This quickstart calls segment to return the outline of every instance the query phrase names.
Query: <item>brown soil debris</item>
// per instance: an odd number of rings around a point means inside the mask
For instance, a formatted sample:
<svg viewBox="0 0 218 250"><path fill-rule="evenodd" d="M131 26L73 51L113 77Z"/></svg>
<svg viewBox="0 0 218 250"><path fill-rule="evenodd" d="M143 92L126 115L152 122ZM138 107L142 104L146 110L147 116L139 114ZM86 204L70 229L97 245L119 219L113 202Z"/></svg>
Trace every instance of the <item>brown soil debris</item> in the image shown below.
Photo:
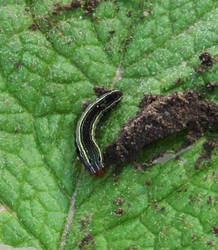
<svg viewBox="0 0 218 250"><path fill-rule="evenodd" d="M201 61L201 65L204 65L208 67L213 66L213 60L211 56L208 52L206 52L202 53L199 57L199 58Z"/></svg>
<svg viewBox="0 0 218 250"><path fill-rule="evenodd" d="M215 61L215 56L214 58L207 52L202 53L199 57L199 58L201 62L201 64L197 67L195 71L198 73L202 73L207 71L208 69L208 68L212 67Z"/></svg>
<svg viewBox="0 0 218 250"><path fill-rule="evenodd" d="M98 97L104 94L109 91L105 86L101 86L95 85L93 88L94 91L97 97Z"/></svg>
<svg viewBox="0 0 218 250"><path fill-rule="evenodd" d="M213 92L215 89L216 88L218 87L218 84L209 82L207 82L205 86L206 90L210 91L208 92Z"/></svg>
<svg viewBox="0 0 218 250"><path fill-rule="evenodd" d="M153 102L157 100L161 97L164 97L161 95L156 95L148 94L144 94L144 95L139 105L139 109L140 107L141 109L145 107Z"/></svg>
<svg viewBox="0 0 218 250"><path fill-rule="evenodd" d="M102 0L87 0L85 6L84 5L85 9L85 14L88 14L93 12L93 10L94 12L100 2L102 2Z"/></svg>
<svg viewBox="0 0 218 250"><path fill-rule="evenodd" d="M79 248L83 248L84 250L84 247L90 243L90 240L94 248L95 243L94 245L93 236L91 234L87 234L89 235L86 235L83 239L78 245Z"/></svg>
<svg viewBox="0 0 218 250"><path fill-rule="evenodd" d="M118 208L120 209L114 210L114 214L118 215L119 216L123 215L124 212L122 208Z"/></svg>
<svg viewBox="0 0 218 250"><path fill-rule="evenodd" d="M187 129L193 130L191 134L197 134L197 136L202 136L201 128L209 128L218 124L218 106L215 104L208 101L201 100L201 93L194 91L188 91L186 92L177 92L168 96L146 95L142 100L139 106L142 108L139 112L124 125L119 134L117 139L110 145L106 149L104 158L106 163L128 162L134 160L147 144L148 145L158 140L166 137L174 133Z"/></svg>
<svg viewBox="0 0 218 250"><path fill-rule="evenodd" d="M203 152L201 156L196 160L195 165L195 169L198 170L199 168L199 166L204 159L211 159L211 156L212 152L216 146L216 142L211 140L206 141L203 145Z"/></svg>

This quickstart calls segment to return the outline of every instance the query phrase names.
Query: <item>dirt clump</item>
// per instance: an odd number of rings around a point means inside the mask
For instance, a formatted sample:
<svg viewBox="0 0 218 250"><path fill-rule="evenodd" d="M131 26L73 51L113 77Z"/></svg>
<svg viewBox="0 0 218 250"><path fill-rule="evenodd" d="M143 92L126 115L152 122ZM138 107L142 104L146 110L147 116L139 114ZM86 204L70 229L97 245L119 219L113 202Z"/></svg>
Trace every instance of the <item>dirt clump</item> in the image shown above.
<svg viewBox="0 0 218 250"><path fill-rule="evenodd" d="M116 140L111 144L107 146L104 158L106 163L129 162L135 160L144 147L158 140L166 137L174 133L180 132L185 129L189 129L190 133L189 134L190 143L192 143L198 138L202 136L204 128L210 128L218 124L218 105L208 101L202 100L202 95L196 91L188 91L184 92L178 92L168 95L170 96L153 95L149 94L144 96L139 105L141 109L137 114L126 122L123 126Z"/></svg>

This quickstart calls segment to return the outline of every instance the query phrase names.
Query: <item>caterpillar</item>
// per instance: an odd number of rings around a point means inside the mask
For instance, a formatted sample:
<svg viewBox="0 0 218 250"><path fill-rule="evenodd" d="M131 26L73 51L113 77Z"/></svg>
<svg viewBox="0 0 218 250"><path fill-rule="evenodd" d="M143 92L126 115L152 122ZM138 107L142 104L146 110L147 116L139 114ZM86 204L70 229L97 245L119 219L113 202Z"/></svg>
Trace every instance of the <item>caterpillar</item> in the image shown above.
<svg viewBox="0 0 218 250"><path fill-rule="evenodd" d="M76 128L76 146L78 155L81 161L87 170L92 174L96 176L102 176L105 172L103 157L102 153L95 139L95 131L98 123L102 115L107 112L113 107L121 100L122 96L122 92L118 90L110 90L99 97L94 101L88 105L78 121Z"/></svg>

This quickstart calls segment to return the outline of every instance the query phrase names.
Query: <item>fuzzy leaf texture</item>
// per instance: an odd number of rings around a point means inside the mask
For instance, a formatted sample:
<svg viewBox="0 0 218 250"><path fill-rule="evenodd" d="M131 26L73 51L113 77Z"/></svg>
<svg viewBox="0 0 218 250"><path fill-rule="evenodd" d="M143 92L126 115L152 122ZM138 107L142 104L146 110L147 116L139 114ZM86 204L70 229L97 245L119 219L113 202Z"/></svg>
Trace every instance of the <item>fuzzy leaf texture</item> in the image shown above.
<svg viewBox="0 0 218 250"><path fill-rule="evenodd" d="M205 72L199 73L195 70L200 63L199 56L202 52L208 52L214 57L218 55L218 2L214 0L154 0L144 1L136 0L80 1L83 7L69 8L69 1L61 0L0 0L0 243L1 249L21 248L59 250L68 249L114 249L215 249L217 244L217 177L218 155L216 147L212 152L211 159L204 159L197 170L193 167L203 151L203 144L209 137L216 138L217 134L209 131L194 144L185 150L177 157L172 157L165 162L158 162L144 171L136 171L134 163L124 165L118 176L114 177L112 167L103 178L95 179L86 171L77 158L74 141L76 123L82 112L82 102L96 99L92 86L97 85L120 89L123 93L123 98L118 107L111 111L98 129L97 140L102 150L115 139L123 124L138 111L138 105L143 93L162 94L167 95L176 91L184 91L188 89L200 89L208 82L216 82L218 78L217 62ZM147 147L136 161L143 162L163 152L174 154L174 148L184 142L186 132L182 132L159 141ZM218 104L217 90L207 94L214 103Z"/></svg>

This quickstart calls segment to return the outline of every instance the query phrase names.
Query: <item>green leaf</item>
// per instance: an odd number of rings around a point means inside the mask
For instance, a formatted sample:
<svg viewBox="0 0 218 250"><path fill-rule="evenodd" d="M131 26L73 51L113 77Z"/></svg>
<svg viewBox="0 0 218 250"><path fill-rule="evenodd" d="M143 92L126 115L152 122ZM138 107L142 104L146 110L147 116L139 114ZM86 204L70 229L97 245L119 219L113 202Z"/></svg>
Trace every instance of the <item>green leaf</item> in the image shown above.
<svg viewBox="0 0 218 250"><path fill-rule="evenodd" d="M217 148L213 152L210 160L204 160L197 171L193 165L203 151L203 144L207 139L206 135L184 151L163 163L157 163L145 171L136 171L134 165L124 165L118 177L114 177L111 169L102 179L95 179L88 173L77 159L74 141L75 125L82 111L82 102L96 99L92 87L98 85L119 89L124 93L122 103L109 114L98 130L97 139L102 149L114 140L123 124L136 112L143 92L166 95L179 90L200 89L208 82L216 82L218 78L218 63L201 74L194 71L200 63L198 56L207 50L214 57L218 55L218 5L216 0L165 0L153 0L147 1L133 0L101 1L92 12L85 11L87 1L82 1L82 8L67 9L62 7L69 1L39 0L24 1L0 0L0 244L16 248L31 247L38 249L122 249L214 249L217 244L215 230L218 225L216 198L218 187L216 183L218 159ZM142 162L163 152L170 151L184 141L186 132L182 132L164 139L146 148L138 161ZM206 95L218 105L218 91ZM207 136L218 138L214 132L206 132ZM179 77L182 83L177 84Z"/></svg>

